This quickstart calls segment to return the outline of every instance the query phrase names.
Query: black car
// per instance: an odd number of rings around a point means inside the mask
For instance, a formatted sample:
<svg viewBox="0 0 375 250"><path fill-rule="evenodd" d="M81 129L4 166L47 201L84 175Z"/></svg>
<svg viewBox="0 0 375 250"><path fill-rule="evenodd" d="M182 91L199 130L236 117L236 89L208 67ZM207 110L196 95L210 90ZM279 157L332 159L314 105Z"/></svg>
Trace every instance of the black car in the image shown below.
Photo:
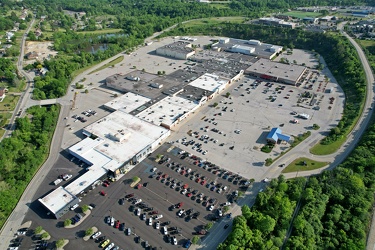
<svg viewBox="0 0 375 250"><path fill-rule="evenodd" d="M229 226L229 224L226 224L224 227L224 229L227 229Z"/></svg>
<svg viewBox="0 0 375 250"><path fill-rule="evenodd" d="M168 225L172 222L169 221L165 221L167 222L164 222L160 225L164 226Z"/></svg>
<svg viewBox="0 0 375 250"><path fill-rule="evenodd" d="M135 242L139 244L141 241L141 240L140 236L136 236L135 238Z"/></svg>
<svg viewBox="0 0 375 250"><path fill-rule="evenodd" d="M122 199L119 199L119 204L122 205L124 204L124 198L120 198Z"/></svg>
<svg viewBox="0 0 375 250"><path fill-rule="evenodd" d="M125 223L121 223L119 227L119 230L122 231L125 229Z"/></svg>

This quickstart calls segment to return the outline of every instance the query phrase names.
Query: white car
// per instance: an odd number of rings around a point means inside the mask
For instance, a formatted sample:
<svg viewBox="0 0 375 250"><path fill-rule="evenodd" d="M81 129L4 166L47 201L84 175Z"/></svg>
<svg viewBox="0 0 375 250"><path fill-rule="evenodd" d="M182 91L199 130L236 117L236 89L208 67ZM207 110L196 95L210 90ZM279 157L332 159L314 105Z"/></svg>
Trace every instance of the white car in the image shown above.
<svg viewBox="0 0 375 250"><path fill-rule="evenodd" d="M155 219L159 219L163 218L163 215L161 214L159 214L155 216Z"/></svg>
<svg viewBox="0 0 375 250"><path fill-rule="evenodd" d="M223 206L230 206L231 204L231 203L227 201L227 202L220 204Z"/></svg>
<svg viewBox="0 0 375 250"><path fill-rule="evenodd" d="M168 234L168 230L166 226L165 227L164 225L163 230L164 235L167 235Z"/></svg>
<svg viewBox="0 0 375 250"><path fill-rule="evenodd" d="M114 226L115 220L115 218L113 217L111 217L111 224L109 225Z"/></svg>
<svg viewBox="0 0 375 250"><path fill-rule="evenodd" d="M209 206L208 210L211 211L215 208L214 207L212 204L211 206Z"/></svg>
<svg viewBox="0 0 375 250"><path fill-rule="evenodd" d="M142 199L139 199L135 201L134 204L135 205L142 202Z"/></svg>
<svg viewBox="0 0 375 250"><path fill-rule="evenodd" d="M112 223L111 222L111 218L112 217L108 216L106 222L108 224Z"/></svg>
<svg viewBox="0 0 375 250"><path fill-rule="evenodd" d="M106 247L105 250L109 250L113 248L114 247L114 243L112 243Z"/></svg>
<svg viewBox="0 0 375 250"><path fill-rule="evenodd" d="M151 169L151 172L156 172L157 170L157 168L155 167Z"/></svg>
<svg viewBox="0 0 375 250"><path fill-rule="evenodd" d="M139 216L141 215L141 209L139 207L136 211L136 215Z"/></svg>
<svg viewBox="0 0 375 250"><path fill-rule="evenodd" d="M95 239L101 235L101 232L99 231L95 233L91 236L93 240L94 239Z"/></svg>
<svg viewBox="0 0 375 250"><path fill-rule="evenodd" d="M222 210L220 208L218 211L218 214L220 217L223 216Z"/></svg>
<svg viewBox="0 0 375 250"><path fill-rule="evenodd" d="M147 221L147 225L151 226L152 224L152 218L149 218Z"/></svg>
<svg viewBox="0 0 375 250"><path fill-rule="evenodd" d="M78 204L76 204L72 206L71 205L70 210L74 211L72 210L74 210L80 205Z"/></svg>
<svg viewBox="0 0 375 250"><path fill-rule="evenodd" d="M182 209L180 211L179 209L178 216L180 217L186 212L184 211L186 210Z"/></svg>
<svg viewBox="0 0 375 250"><path fill-rule="evenodd" d="M155 226L155 228L159 230L160 228L160 221L156 221Z"/></svg>
<svg viewBox="0 0 375 250"><path fill-rule="evenodd" d="M173 245L177 245L177 241L176 237L173 237Z"/></svg>
<svg viewBox="0 0 375 250"><path fill-rule="evenodd" d="M181 192L182 195L185 195L187 192L186 188L185 190L184 188Z"/></svg>

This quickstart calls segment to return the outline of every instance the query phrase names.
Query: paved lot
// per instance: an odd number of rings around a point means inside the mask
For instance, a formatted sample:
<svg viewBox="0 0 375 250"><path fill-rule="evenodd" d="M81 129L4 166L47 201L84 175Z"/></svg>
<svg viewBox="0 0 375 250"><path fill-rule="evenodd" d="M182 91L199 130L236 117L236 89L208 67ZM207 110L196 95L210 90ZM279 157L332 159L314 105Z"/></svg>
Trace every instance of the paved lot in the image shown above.
<svg viewBox="0 0 375 250"><path fill-rule="evenodd" d="M208 216L216 211L210 212L203 205L204 201L199 202L170 188L171 182L168 186L155 178L149 178L151 169L155 166L161 171L178 180L208 197L218 199L214 202L216 210L219 204L227 201L228 195L240 187L232 179L228 181L214 173L213 168L208 171L194 164L196 160L179 158L177 147L247 179L253 178L258 181L266 177L269 168L262 166L267 157L275 158L290 147L286 144L278 145L269 155L259 150L266 143L265 139L270 128L280 126L285 134L296 136L309 130L314 123L318 124L321 128L317 133L313 131L313 136L321 137L335 125L341 116L344 99L342 92L335 83L326 83L323 74L311 73L300 87L286 86L284 90L276 89L284 85L275 83L270 87L266 87L264 81L255 88L253 79L245 77L234 83L223 93L230 92L230 98L219 95L178 126L168 140L173 143L163 145L147 159L142 162L119 181L107 187L100 187L88 193L83 199L82 205L93 203L97 205L90 216L77 227L72 229L60 228L64 219L73 217L75 213L70 212L58 221L51 221L36 200L56 187L51 184L59 174L68 173L73 175L72 180L79 175L79 171L84 171L79 162L70 162L72 157L62 153L53 170L48 173L45 181L30 201L30 210L26 215L25 221L33 220L32 228L41 225L54 237L70 239L70 243L64 249L80 249L84 246L99 247L94 241L84 242L81 237L87 228L95 226L114 242L124 248L136 249L140 247L134 240L135 235L127 236L121 231L105 224L105 216L112 216L121 221L136 234L153 246L171 249L176 247L166 242L161 232L148 226L129 210L130 202L120 206L117 202L127 194L133 193L147 204L163 214L162 222L171 220L171 225L181 228L181 233L176 235L180 246L204 225L208 222ZM65 149L82 139L81 129L110 113L100 107L111 99L118 92L102 87L104 78L115 73L128 73L135 64L137 69L144 68L149 72L163 70L168 73L183 65L184 61L178 61L153 55L152 51L158 47L173 41L172 37L145 47L126 57L123 63L88 76L84 83L90 89L88 94L78 93L75 108L66 120L66 125L62 148ZM154 160L156 154L166 155L174 162L198 172L207 178L207 183L215 181L229 188L221 194L211 190L187 177L183 176L166 163L159 165ZM184 209L192 208L200 213L199 219L193 219L187 222L176 215L177 209L169 212L168 207L179 202L184 202ZM147 182L147 187L132 190L126 180L136 175L142 178L142 183ZM95 116L85 117L88 121L83 123L70 117L78 115L89 108L98 112ZM316 94L317 103L311 107L309 98L298 103L299 95L306 91ZM298 124L290 123L295 118L290 111L309 114L311 119L305 120L300 119ZM29 237L25 237L22 249L28 249L36 244ZM194 140L193 146L181 144L186 136L185 142ZM202 152L197 152L196 142L202 144ZM208 44L208 38L195 42L199 44ZM104 197L99 195L101 189L109 194ZM209 139L199 140L201 135L207 135ZM326 93L326 89L333 87L333 93ZM329 97L335 97L334 104L330 104ZM148 56L148 60L132 60ZM312 109L319 104L320 110ZM211 106L215 102L219 103L217 107ZM199 132L197 139L193 132ZM170 62L176 62L171 67ZM219 131L212 131L213 127ZM171 146L175 147L167 152ZM206 154L201 153L207 150Z"/></svg>
<svg viewBox="0 0 375 250"><path fill-rule="evenodd" d="M217 209L222 208L221 204L226 202L231 193L239 188L240 179L236 181L232 178L223 179L224 175L214 174L214 170L220 170L219 166L213 167L206 167L195 160L189 157L182 159L178 148L170 144L165 144L121 179L107 187L100 186L81 196L82 204L95 204L96 206L88 218L75 228L69 229L62 228L64 220L72 217L81 211L80 208L70 212L59 220L51 222L44 209L39 204L36 200L54 187L52 183L60 173L72 173L74 179L82 169L76 160L72 162L70 157L61 156L56 164L56 171L51 171L40 186L30 210L26 216L25 221L33 220L31 230L40 225L52 235L58 235L71 241L65 249L75 249L82 246L93 248L100 244L92 239L85 243L82 239L85 229L95 225L99 231L113 242L123 248L137 249L141 246L135 242L136 235L141 237L141 241L147 241L150 245L165 249L172 249L177 247L167 242L162 230L156 230L154 222L152 227L147 225L145 221L137 217L135 213L130 211L131 202L126 200L122 206L118 201L129 194L134 194L134 197L140 198L143 202L163 216L159 221L163 222L170 221L169 227L178 227L182 231L174 235L178 240L179 247L189 239L214 217L218 214ZM124 232L110 226L106 222L106 216L111 216L125 224L125 228L131 228L132 236L126 236ZM177 216L178 208L171 210L170 206L182 202L184 210L193 209L192 215L197 212L201 213L197 219ZM129 182L133 176L140 176L142 184L148 183L139 189L130 187ZM220 193L212 190L205 185L212 182L220 184L222 188L227 185L226 190ZM158 168L155 174L161 172L168 175L163 182L155 177L150 179L151 171L154 167ZM35 246L37 241L33 241L31 237L25 237L23 249L31 249ZM170 165L166 162L162 164L155 162L155 158L159 153L170 159ZM191 170L191 174L181 175L181 171L177 172L177 164ZM200 181L205 177L206 183L202 186L201 181L197 182L190 177L200 174ZM185 195L181 194L182 186L188 184L188 189ZM176 184L181 181L181 185L171 189L173 179ZM98 193L103 189L108 195L104 197ZM207 210L210 205L215 205L212 211ZM211 203L207 201L211 199L216 199ZM191 198L186 195L192 193ZM147 218L152 217L148 213ZM173 161L175 166L171 166ZM195 189L197 193L193 195ZM202 199L199 199L201 193Z"/></svg>

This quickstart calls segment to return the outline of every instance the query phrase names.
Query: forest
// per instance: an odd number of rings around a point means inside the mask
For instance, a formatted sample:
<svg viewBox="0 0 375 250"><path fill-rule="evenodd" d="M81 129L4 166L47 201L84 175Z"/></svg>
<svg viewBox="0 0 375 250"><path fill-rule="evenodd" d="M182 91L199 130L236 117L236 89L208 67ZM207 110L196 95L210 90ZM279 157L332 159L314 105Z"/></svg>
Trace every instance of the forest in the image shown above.
<svg viewBox="0 0 375 250"><path fill-rule="evenodd" d="M47 107L33 107L27 110L28 116L16 119L16 129L10 138L4 138L0 144L0 183L1 187L0 192L1 199L0 200L0 226L2 226L7 218L14 208L22 194L36 172L48 155L50 142L55 129L60 109L59 106L54 105Z"/></svg>

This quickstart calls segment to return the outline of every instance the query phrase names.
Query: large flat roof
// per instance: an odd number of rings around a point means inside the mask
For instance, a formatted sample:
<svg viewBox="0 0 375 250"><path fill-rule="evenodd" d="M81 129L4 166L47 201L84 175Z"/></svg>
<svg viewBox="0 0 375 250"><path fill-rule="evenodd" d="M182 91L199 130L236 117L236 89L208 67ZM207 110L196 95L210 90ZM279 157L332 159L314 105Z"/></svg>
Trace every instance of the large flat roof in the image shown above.
<svg viewBox="0 0 375 250"><path fill-rule="evenodd" d="M119 162L126 162L131 159L142 150L169 132L168 130L159 126L150 123L137 117L126 113L120 110L114 112L92 124L84 128L84 130L99 137L100 138L105 139L105 142L96 146L95 150Z"/></svg>
<svg viewBox="0 0 375 250"><path fill-rule="evenodd" d="M246 46L250 46L254 48L256 50L250 55L268 58L271 58L275 53L275 51L281 50L283 46L279 46L260 42L261 41L253 40L246 40L230 38L228 39L222 38L224 39L220 39L227 42L225 43L217 43L213 44L213 47L217 47L223 49L221 50L231 51L232 47L235 45Z"/></svg>
<svg viewBox="0 0 375 250"><path fill-rule="evenodd" d="M180 117L186 113L188 113L192 110L196 109L199 105L199 102L194 101L190 100L177 96L168 96L154 105L145 110L137 115L137 117L158 125L163 124L170 126Z"/></svg>
<svg viewBox="0 0 375 250"><path fill-rule="evenodd" d="M196 87L212 92L214 92L219 89L229 81L227 80L220 79L220 77L216 75L206 73L190 83L188 84L191 86Z"/></svg>
<svg viewBox="0 0 375 250"><path fill-rule="evenodd" d="M60 186L52 192L42 198L39 199L39 203L40 202L47 208L52 212L55 214L62 209L68 204L77 198L74 194L65 189L64 187Z"/></svg>
<svg viewBox="0 0 375 250"><path fill-rule="evenodd" d="M129 92L116 98L111 101L107 102L104 106L113 110L118 110L120 109L127 113L129 113L134 110L151 100L150 98Z"/></svg>
<svg viewBox="0 0 375 250"><path fill-rule="evenodd" d="M297 82L300 76L302 75L306 68L307 67L293 64L286 64L272 61L265 59L260 59L248 68L245 72L265 75L278 77L279 79L283 79L295 82Z"/></svg>

